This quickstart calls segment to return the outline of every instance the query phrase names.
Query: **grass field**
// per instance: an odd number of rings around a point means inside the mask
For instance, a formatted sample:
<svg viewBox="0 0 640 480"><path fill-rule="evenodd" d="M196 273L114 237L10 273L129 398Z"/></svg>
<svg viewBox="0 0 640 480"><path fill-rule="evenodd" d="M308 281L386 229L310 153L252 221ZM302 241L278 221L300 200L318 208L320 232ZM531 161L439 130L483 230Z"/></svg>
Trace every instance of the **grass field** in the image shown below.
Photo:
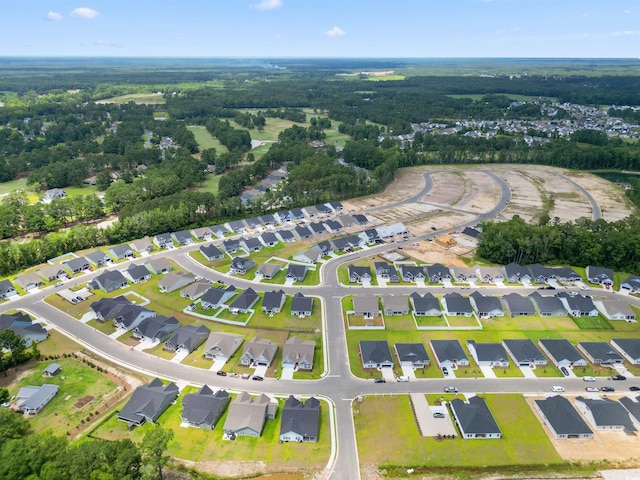
<svg viewBox="0 0 640 480"><path fill-rule="evenodd" d="M205 126L200 126L192 125L187 127L194 135L196 141L201 151L205 149L214 148L216 149L217 154L228 152L228 149L223 145L215 138L208 132Z"/></svg>
<svg viewBox="0 0 640 480"><path fill-rule="evenodd" d="M596 317L571 317L572 319L580 329L591 330L613 330L613 326L609 322L609 321L600 314Z"/></svg>
<svg viewBox="0 0 640 480"><path fill-rule="evenodd" d="M222 175L215 175L210 173L206 175L206 179L202 185L195 188L198 191L206 192L211 193L215 195L218 193L219 183Z"/></svg>
<svg viewBox="0 0 640 480"><path fill-rule="evenodd" d="M533 97L524 95L507 93L496 93L495 95L505 96L512 100L517 101L530 101ZM447 97L456 98L467 98L472 100L477 101L483 98L487 94L451 94Z"/></svg>
<svg viewBox="0 0 640 480"><path fill-rule="evenodd" d="M151 105L160 104L165 104L166 100L163 98L162 94L156 93L150 93L146 94L142 93L138 93L136 94L131 94L119 96L114 97L97 101L96 103L101 104L123 104L131 102L138 104L147 104Z"/></svg>
<svg viewBox="0 0 640 480"><path fill-rule="evenodd" d="M27 178L22 178L20 179L0 183L0 196L17 190L27 190Z"/></svg>

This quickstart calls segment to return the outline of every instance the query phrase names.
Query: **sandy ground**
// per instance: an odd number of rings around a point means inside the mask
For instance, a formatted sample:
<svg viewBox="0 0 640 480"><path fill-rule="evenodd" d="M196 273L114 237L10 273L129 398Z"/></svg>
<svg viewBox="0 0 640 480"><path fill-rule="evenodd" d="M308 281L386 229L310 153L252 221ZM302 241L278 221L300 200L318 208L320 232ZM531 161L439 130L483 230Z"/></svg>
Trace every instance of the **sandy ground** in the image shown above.
<svg viewBox="0 0 640 480"><path fill-rule="evenodd" d="M565 175L589 191L599 204L602 211L603 218L608 221L616 221L625 218L635 211L633 206L626 197L623 189L619 186L600 177L590 174L575 172L567 172Z"/></svg>
<svg viewBox="0 0 640 480"><path fill-rule="evenodd" d="M496 181L486 173L478 171L458 171L452 172L433 173L432 177L434 184L432 191L420 200L430 203L457 208L473 212L486 212L495 206L500 198L500 187Z"/></svg>

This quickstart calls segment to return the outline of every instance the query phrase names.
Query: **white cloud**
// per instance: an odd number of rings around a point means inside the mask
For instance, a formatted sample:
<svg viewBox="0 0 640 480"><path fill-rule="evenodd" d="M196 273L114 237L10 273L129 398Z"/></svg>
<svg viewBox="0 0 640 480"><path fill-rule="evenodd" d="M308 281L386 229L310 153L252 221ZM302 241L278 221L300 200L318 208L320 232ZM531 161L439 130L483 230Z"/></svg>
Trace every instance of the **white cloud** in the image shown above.
<svg viewBox="0 0 640 480"><path fill-rule="evenodd" d="M99 12L95 10L88 8L84 7L80 7L73 10L70 14L73 18L92 19L96 17L99 16Z"/></svg>
<svg viewBox="0 0 640 480"><path fill-rule="evenodd" d="M283 6L282 0L261 0L260 3L256 4L251 4L251 7L260 10L269 10L281 7Z"/></svg>
<svg viewBox="0 0 640 480"><path fill-rule="evenodd" d="M116 42L104 40L97 40L93 42L93 45L97 46L101 46L119 48L122 46Z"/></svg>
<svg viewBox="0 0 640 480"><path fill-rule="evenodd" d="M640 30L626 30L624 31L615 32L614 31L613 36L636 36L640 35Z"/></svg>
<svg viewBox="0 0 640 480"><path fill-rule="evenodd" d="M330 38L341 36L343 36L347 33L342 29L340 27L334 26L333 28L323 33L326 36Z"/></svg>
<svg viewBox="0 0 640 480"><path fill-rule="evenodd" d="M51 21L59 21L63 19L62 15L61 14L57 12L49 11L46 16L46 20L47 19Z"/></svg>

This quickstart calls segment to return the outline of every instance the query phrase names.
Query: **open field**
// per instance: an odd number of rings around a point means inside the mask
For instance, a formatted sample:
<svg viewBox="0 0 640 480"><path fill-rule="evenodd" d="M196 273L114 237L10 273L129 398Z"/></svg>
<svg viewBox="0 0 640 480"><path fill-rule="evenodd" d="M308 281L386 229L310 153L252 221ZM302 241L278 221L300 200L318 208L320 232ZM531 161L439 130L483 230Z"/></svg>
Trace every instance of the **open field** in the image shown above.
<svg viewBox="0 0 640 480"><path fill-rule="evenodd" d="M149 93L147 94L139 93L137 94L132 94L124 95L96 101L97 104L123 104L131 102L138 104L145 104L150 105L165 104L166 102L161 93Z"/></svg>
<svg viewBox="0 0 640 480"><path fill-rule="evenodd" d="M217 154L228 152L228 149L223 145L215 138L208 132L205 126L191 125L186 128L193 133L196 141L201 151L205 149L214 148L216 149Z"/></svg>
<svg viewBox="0 0 640 480"><path fill-rule="evenodd" d="M27 178L22 178L20 179L0 183L0 195L4 195L11 192L18 190L27 190Z"/></svg>

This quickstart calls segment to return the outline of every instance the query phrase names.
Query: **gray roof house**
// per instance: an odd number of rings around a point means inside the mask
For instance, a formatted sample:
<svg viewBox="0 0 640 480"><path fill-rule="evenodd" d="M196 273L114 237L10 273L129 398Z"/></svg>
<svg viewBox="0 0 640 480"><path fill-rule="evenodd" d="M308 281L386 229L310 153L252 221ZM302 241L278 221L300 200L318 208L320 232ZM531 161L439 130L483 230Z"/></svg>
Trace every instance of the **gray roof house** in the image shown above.
<svg viewBox="0 0 640 480"><path fill-rule="evenodd" d="M627 397L620 398L619 401L629 413L636 424L640 424L640 396L636 396L635 400L631 398Z"/></svg>
<svg viewBox="0 0 640 480"><path fill-rule="evenodd" d="M468 283L473 284L478 281L479 277L478 273L478 269L475 267L453 267L453 277L456 282L463 283Z"/></svg>
<svg viewBox="0 0 640 480"><path fill-rule="evenodd" d="M108 270L103 272L92 280L88 285L92 288L98 288L107 293L114 291L118 289L125 288L128 286L128 282L119 270Z"/></svg>
<svg viewBox="0 0 640 480"><path fill-rule="evenodd" d="M636 322L636 316L635 311L632 310L628 302L615 299L606 299L599 302L602 306L601 312L610 320L623 320L630 323Z"/></svg>
<svg viewBox="0 0 640 480"><path fill-rule="evenodd" d="M576 405L581 412L596 430L623 430L629 433L633 433L637 431L627 409L625 409L623 405L616 401L608 398L599 398L595 399L578 396L575 400Z"/></svg>
<svg viewBox="0 0 640 480"><path fill-rule="evenodd" d="M92 303L89 308L95 314L97 319L101 321L104 321L112 319L116 316L117 311L125 305L133 305L125 296L121 295L113 298L103 298Z"/></svg>
<svg viewBox="0 0 640 480"><path fill-rule="evenodd" d="M248 237L240 239L240 244L244 250L245 250L249 253L262 251L263 245L258 238L254 237Z"/></svg>
<svg viewBox="0 0 640 480"><path fill-rule="evenodd" d="M229 239L224 240L221 245L224 251L228 254L235 253L240 247L240 241L237 239L233 238L229 238Z"/></svg>
<svg viewBox="0 0 640 480"><path fill-rule="evenodd" d="M255 273L261 275L265 279L272 279L281 269L280 265L273 263L262 263L258 268Z"/></svg>
<svg viewBox="0 0 640 480"><path fill-rule="evenodd" d="M85 254L85 258L96 267L99 267L109 263L113 262L112 258L101 250L96 250Z"/></svg>
<svg viewBox="0 0 640 480"><path fill-rule="evenodd" d="M409 299L413 307L413 313L417 316L429 316L436 317L442 315L442 309L439 300L429 292L422 295L416 292L410 293Z"/></svg>
<svg viewBox="0 0 640 480"><path fill-rule="evenodd" d="M539 344L543 351L548 355L551 360L558 368L563 367L584 367L587 365L587 361L569 341L565 339L540 339Z"/></svg>
<svg viewBox="0 0 640 480"><path fill-rule="evenodd" d="M153 237L153 242L158 248L163 249L168 248L174 246L171 233L164 233L162 234L158 234Z"/></svg>
<svg viewBox="0 0 640 480"><path fill-rule="evenodd" d="M289 230L277 230L276 235L281 241L286 243L290 243L295 241L295 237L291 231Z"/></svg>
<svg viewBox="0 0 640 480"><path fill-rule="evenodd" d="M160 315L158 316L144 318L133 330L132 333L133 337L151 342L159 342L163 341L174 331L180 326L178 320L174 317L168 317Z"/></svg>
<svg viewBox="0 0 640 480"><path fill-rule="evenodd" d="M286 401L283 407L281 417L280 442L318 442L320 416L320 402L312 396L304 402L297 399L292 395Z"/></svg>
<svg viewBox="0 0 640 480"><path fill-rule="evenodd" d="M502 344L498 343L478 343L473 340L468 340L466 343L472 357L475 359L478 366L499 367L508 368L509 362L507 354Z"/></svg>
<svg viewBox="0 0 640 480"><path fill-rule="evenodd" d="M213 360L228 360L237 350L244 340L244 337L240 335L218 332L211 332L205 344L204 351L204 357Z"/></svg>
<svg viewBox="0 0 640 480"><path fill-rule="evenodd" d="M52 281L61 279L66 278L68 274L61 266L57 264L51 265L45 265L36 272L38 275L46 281Z"/></svg>
<svg viewBox="0 0 640 480"><path fill-rule="evenodd" d="M284 304L286 297L284 291L280 290L272 290L264 293L262 305L262 311L270 315L276 314L280 312Z"/></svg>
<svg viewBox="0 0 640 480"><path fill-rule="evenodd" d="M219 390L214 393L212 389L205 384L197 393L185 394L183 401L183 409L181 415L182 424L183 423L190 427L212 430L219 421L230 402L230 396L225 390Z"/></svg>
<svg viewBox="0 0 640 480"><path fill-rule="evenodd" d="M25 290L31 290L37 288L43 284L43 282L36 272L29 272L19 275L14 279L14 283Z"/></svg>
<svg viewBox="0 0 640 480"><path fill-rule="evenodd" d="M279 243L279 241L275 234L272 232L265 232L261 234L259 238L261 242L265 247L269 247L274 246Z"/></svg>
<svg viewBox="0 0 640 480"><path fill-rule="evenodd" d="M291 307L291 315L300 316L302 317L311 315L313 306L313 297L307 297L299 292L292 296Z"/></svg>
<svg viewBox="0 0 640 480"><path fill-rule="evenodd" d="M309 222L309 227L314 234L317 235L325 233L327 233L327 231L323 224L319 222Z"/></svg>
<svg viewBox="0 0 640 480"><path fill-rule="evenodd" d="M203 325L196 326L194 325L188 325L177 328L166 340L164 350L171 351L184 351L190 353L194 351L203 343L207 340L210 334L210 329Z"/></svg>
<svg viewBox="0 0 640 480"><path fill-rule="evenodd" d="M177 272L175 273L172 272L165 275L159 282L158 286L161 292L166 293L170 293L176 290L183 288L192 283L195 282L195 276L190 273Z"/></svg>
<svg viewBox="0 0 640 480"><path fill-rule="evenodd" d="M230 233L229 229L226 226L222 225L217 225L209 227L213 234L220 238L223 238L226 234Z"/></svg>
<svg viewBox="0 0 640 480"><path fill-rule="evenodd" d="M90 268L88 260L85 257L81 256L80 257L74 258L64 262L62 262L62 266L68 270L72 274L76 274L84 271Z"/></svg>
<svg viewBox="0 0 640 480"><path fill-rule="evenodd" d="M409 265L402 264L400 267L400 273L404 282L409 282L424 281L425 275L424 268L421 266Z"/></svg>
<svg viewBox="0 0 640 480"><path fill-rule="evenodd" d="M192 229L190 232L192 236L196 239L200 241L208 241L212 238L213 234L210 228L206 227L202 227L200 228Z"/></svg>
<svg viewBox="0 0 640 480"><path fill-rule="evenodd" d="M113 313L113 322L115 327L126 331L130 331L137 327L144 319L151 317L155 317L156 313L141 306L132 304L126 305L123 304L116 308Z"/></svg>
<svg viewBox="0 0 640 480"><path fill-rule="evenodd" d="M230 231L234 233L243 233L247 230L247 226L244 221L240 220L234 220L236 221L232 221L225 223L225 227Z"/></svg>
<svg viewBox="0 0 640 480"><path fill-rule="evenodd" d="M400 364L400 366L407 366L415 368L423 368L430 365L430 360L425 347L423 343L395 343L394 348Z"/></svg>
<svg viewBox="0 0 640 480"><path fill-rule="evenodd" d="M59 389L58 385L49 384L45 384L41 386L26 386L21 388L16 395L16 406L18 412L28 415L37 415L53 398L57 394Z"/></svg>
<svg viewBox="0 0 640 480"><path fill-rule="evenodd" d="M581 295L569 295L565 292L560 292L558 296L569 313L576 317L596 317L600 314L590 297L585 297Z"/></svg>
<svg viewBox="0 0 640 480"><path fill-rule="evenodd" d="M242 436L260 437L267 417L274 418L277 407L277 403L273 402L267 395L262 394L254 398L249 394L245 392L240 392L230 404L227 416L224 425L224 430L227 435Z"/></svg>
<svg viewBox="0 0 640 480"><path fill-rule="evenodd" d="M179 245L188 245L193 244L194 240L190 232L188 231L184 230L180 231L171 233L172 239Z"/></svg>
<svg viewBox="0 0 640 480"><path fill-rule="evenodd" d="M330 255L334 252L334 246L332 242L326 241L322 241L317 244L317 246L321 249L322 253L323 256L327 256Z"/></svg>
<svg viewBox="0 0 640 480"><path fill-rule="evenodd" d="M131 249L139 253L147 252L148 253L152 252L155 248L152 242L150 241L148 236L145 236L144 238L132 241L129 245Z"/></svg>
<svg viewBox="0 0 640 480"><path fill-rule="evenodd" d="M296 336L293 336L286 340L283 347L282 363L282 367L291 366L299 370L312 370L315 350L315 342L303 340Z"/></svg>
<svg viewBox="0 0 640 480"><path fill-rule="evenodd" d="M301 208L295 208L290 210L290 218L293 219L297 220L301 220L305 218L305 215Z"/></svg>
<svg viewBox="0 0 640 480"><path fill-rule="evenodd" d="M535 306L530 298L522 296L514 292L504 296L503 299L506 304L511 317L526 316L535 316L536 312Z"/></svg>
<svg viewBox="0 0 640 480"><path fill-rule="evenodd" d="M180 296L183 298L187 298L193 301L203 296L208 290L212 288L212 284L208 281L204 280L199 280L192 283L182 290L181 289Z"/></svg>
<svg viewBox="0 0 640 480"><path fill-rule="evenodd" d="M473 315L473 310L469 298L462 296L456 292L452 292L444 295L442 301L446 314L452 316L462 316L469 317Z"/></svg>
<svg viewBox="0 0 640 480"><path fill-rule="evenodd" d="M306 226L302 225L297 225L294 229L293 231L298 238L301 239L305 239L311 237L313 234L311 230Z"/></svg>
<svg viewBox="0 0 640 480"><path fill-rule="evenodd" d="M205 245L199 246L199 250L202 254L208 261L212 261L217 260L224 258L224 253L216 246L212 244Z"/></svg>
<svg viewBox="0 0 640 480"><path fill-rule="evenodd" d="M457 398L450 402L451 411L464 439L484 439L501 438L501 431L483 398L476 396L469 398L467 403Z"/></svg>
<svg viewBox="0 0 640 480"><path fill-rule="evenodd" d="M322 251L316 244L308 249L306 249L295 254L292 258L296 261L304 263L311 264L319 262L322 256Z"/></svg>
<svg viewBox="0 0 640 480"><path fill-rule="evenodd" d="M381 297L384 315L390 316L394 316L405 315L409 314L409 305L407 299L404 295L384 295Z"/></svg>
<svg viewBox="0 0 640 480"><path fill-rule="evenodd" d="M387 342L383 340L375 340L369 341L363 340L359 342L359 355L360 353L363 368L368 369L377 369L385 367L390 367L391 369L394 365L393 357L391 351Z"/></svg>
<svg viewBox="0 0 640 480"><path fill-rule="evenodd" d="M471 303L479 318L491 318L504 316L504 311L501 303L498 297L486 296L475 290L469 297Z"/></svg>
<svg viewBox="0 0 640 480"><path fill-rule="evenodd" d="M125 244L120 245L114 246L108 249L108 253L110 253L114 258L118 260L128 258L135 258L135 253L129 246Z"/></svg>
<svg viewBox="0 0 640 480"><path fill-rule="evenodd" d="M425 268L426 274L429 281L434 283L441 282L444 280L451 280L451 273L448 267L441 264L437 263L436 264L426 265Z"/></svg>
<svg viewBox="0 0 640 480"><path fill-rule="evenodd" d="M131 264L125 272L126 275L134 284L137 283L143 282L151 278L151 274L147 268L143 265Z"/></svg>
<svg viewBox="0 0 640 480"><path fill-rule="evenodd" d="M146 421L155 422L158 418L169 406L178 397L179 391L178 387L172 382L165 386L160 379L156 378L148 384L137 387L132 396L118 414L118 420L125 422L133 426L140 426Z"/></svg>
<svg viewBox="0 0 640 480"><path fill-rule="evenodd" d="M260 298L260 297L253 289L249 287L240 294L229 306L229 310L234 314L241 313L247 313Z"/></svg>
<svg viewBox="0 0 640 480"><path fill-rule="evenodd" d="M618 338L611 340L611 344L633 365L640 365L640 338Z"/></svg>
<svg viewBox="0 0 640 480"><path fill-rule="evenodd" d="M371 279L371 271L369 266L359 266L348 264L348 270L349 282L354 283L358 283L369 282Z"/></svg>
<svg viewBox="0 0 640 480"><path fill-rule="evenodd" d="M547 283L548 279L552 278L555 272L552 269L538 263L534 264L530 264L524 268L528 268L531 278L531 282L540 284Z"/></svg>
<svg viewBox="0 0 640 480"><path fill-rule="evenodd" d="M400 277L394 265L390 264L386 262L374 262L374 269L377 277L392 283L399 283Z"/></svg>
<svg viewBox="0 0 640 480"><path fill-rule="evenodd" d="M606 342L578 342L578 348L587 358L591 362L595 364L606 365L619 364L623 363L622 356L611 346Z"/></svg>
<svg viewBox="0 0 640 480"><path fill-rule="evenodd" d="M500 282L504 281L504 275L503 270L499 267L486 267L482 266L478 268L480 276L481 281L484 283L491 283Z"/></svg>
<svg viewBox="0 0 640 480"><path fill-rule="evenodd" d="M548 317L560 317L567 316L567 312L562 301L557 296L543 296L537 291L530 294L528 298L534 302L541 316Z"/></svg>
<svg viewBox="0 0 640 480"><path fill-rule="evenodd" d="M263 224L259 217L249 217L244 220L247 225L250 229L257 229L263 226Z"/></svg>
<svg viewBox="0 0 640 480"><path fill-rule="evenodd" d="M381 313L378 305L378 300L376 296L366 295L355 295L352 300L355 315L370 319L377 317Z"/></svg>
<svg viewBox="0 0 640 480"><path fill-rule="evenodd" d="M546 425L550 430L556 439L589 439L593 438L593 432L579 414L573 407L568 399L558 395L555 395L542 400L535 400L534 405Z"/></svg>
<svg viewBox="0 0 640 480"><path fill-rule="evenodd" d="M614 272L612 269L594 266L586 266L586 274L587 278L590 282L594 284L599 284L608 287L612 286L614 282Z"/></svg>
<svg viewBox="0 0 640 480"><path fill-rule="evenodd" d="M505 274L505 278L508 282L515 283L520 283L524 281L531 281L531 275L528 267L519 265L519 264L512 262L504 267Z"/></svg>
<svg viewBox="0 0 640 480"><path fill-rule="evenodd" d="M26 347L30 347L34 342L38 343L48 338L49 334L42 326L40 323L33 323L31 317L21 311L10 314L0 314L0 330L10 329L18 336L22 338Z"/></svg>
<svg viewBox="0 0 640 480"><path fill-rule="evenodd" d="M150 271L154 274L163 274L172 271L172 266L168 260L164 257L160 257L149 261L144 264L148 269Z"/></svg>
<svg viewBox="0 0 640 480"><path fill-rule="evenodd" d="M547 359L540 351L530 339L508 339L502 341L503 344L506 350L514 360L518 366L532 367L543 366L547 366Z"/></svg>
<svg viewBox="0 0 640 480"><path fill-rule="evenodd" d="M308 267L305 265L294 264L290 263L287 268L287 272L286 277L288 279L292 279L296 282L300 282L303 281L306 275Z"/></svg>
<svg viewBox="0 0 640 480"><path fill-rule="evenodd" d="M203 309L219 308L228 300L236 294L236 288L232 285L227 286L229 287L223 288L211 288L206 291L201 299L200 304Z"/></svg>
<svg viewBox="0 0 640 480"><path fill-rule="evenodd" d="M552 277L558 280L563 281L573 281L573 282L582 280L581 276L570 267L553 267L549 269L552 273Z"/></svg>
<svg viewBox="0 0 640 480"><path fill-rule="evenodd" d="M262 224L266 226L272 226L276 224L277 222L276 218L271 214L267 214L260 216L259 219Z"/></svg>
<svg viewBox="0 0 640 480"><path fill-rule="evenodd" d="M469 360L458 340L431 340L430 342L439 366L442 367L467 366L469 365Z"/></svg>
<svg viewBox="0 0 640 480"><path fill-rule="evenodd" d="M54 363L50 364L45 368L43 372L43 376L48 377L53 377L55 376L62 371L62 370L61 366L57 363Z"/></svg>
<svg viewBox="0 0 640 480"><path fill-rule="evenodd" d="M334 233L342 231L343 227L342 226L338 221L332 219L328 219L324 221L324 224L327 230Z"/></svg>
<svg viewBox="0 0 640 480"><path fill-rule="evenodd" d="M625 280L620 283L620 289L624 289L628 290L632 293L640 292L640 276L628 276Z"/></svg>
<svg viewBox="0 0 640 480"><path fill-rule="evenodd" d="M247 366L253 365L264 366L270 366L274 359L278 348L277 344L268 339L263 339L256 335L249 341L245 343L240 361L241 364Z"/></svg>

